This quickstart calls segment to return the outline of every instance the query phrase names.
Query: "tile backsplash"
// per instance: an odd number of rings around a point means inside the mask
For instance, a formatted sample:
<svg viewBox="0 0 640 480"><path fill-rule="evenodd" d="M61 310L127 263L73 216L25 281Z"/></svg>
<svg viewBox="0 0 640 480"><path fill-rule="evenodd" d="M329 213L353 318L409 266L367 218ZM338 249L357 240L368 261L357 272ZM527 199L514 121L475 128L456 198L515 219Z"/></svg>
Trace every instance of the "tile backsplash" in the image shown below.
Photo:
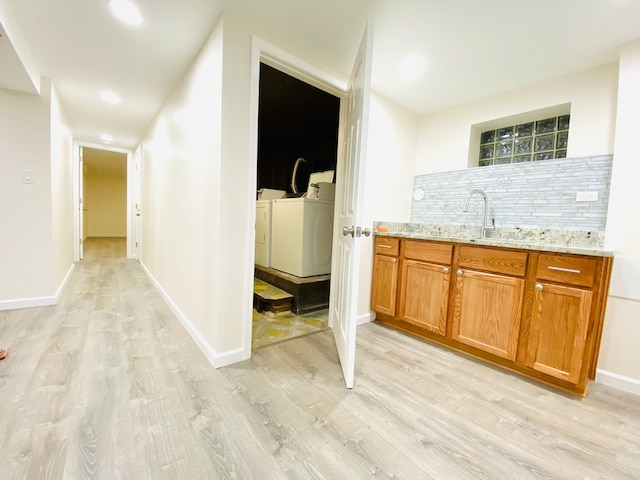
<svg viewBox="0 0 640 480"><path fill-rule="evenodd" d="M479 225L482 221L483 203L480 195L474 195L467 213L463 212L464 203L470 191L475 188L483 189L489 198L490 216L494 218L496 227L532 228L605 231L607 213L612 162L613 156L602 156L551 160L484 167L416 176L414 180L414 192L419 188L425 193L421 200L413 200L411 219L412 223L467 225ZM577 192L597 192L597 201L587 202L576 202Z"/></svg>

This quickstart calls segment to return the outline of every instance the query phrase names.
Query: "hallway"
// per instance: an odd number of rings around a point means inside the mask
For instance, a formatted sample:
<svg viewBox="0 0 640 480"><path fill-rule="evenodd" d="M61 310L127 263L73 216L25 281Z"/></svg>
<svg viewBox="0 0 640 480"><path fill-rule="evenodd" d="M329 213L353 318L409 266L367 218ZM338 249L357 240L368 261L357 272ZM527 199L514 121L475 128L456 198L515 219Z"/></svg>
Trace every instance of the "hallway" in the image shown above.
<svg viewBox="0 0 640 480"><path fill-rule="evenodd" d="M633 479L640 470L640 398L596 384L586 399L571 398L372 323L359 328L355 389L346 391L330 330L255 351L251 360L217 370L211 367L148 280L137 262L124 258L124 239L88 240L85 259L78 263L64 296L57 306L0 312L0 344L11 352L0 364L0 479L219 479L356 479L373 477L419 479L554 479L599 478Z"/></svg>

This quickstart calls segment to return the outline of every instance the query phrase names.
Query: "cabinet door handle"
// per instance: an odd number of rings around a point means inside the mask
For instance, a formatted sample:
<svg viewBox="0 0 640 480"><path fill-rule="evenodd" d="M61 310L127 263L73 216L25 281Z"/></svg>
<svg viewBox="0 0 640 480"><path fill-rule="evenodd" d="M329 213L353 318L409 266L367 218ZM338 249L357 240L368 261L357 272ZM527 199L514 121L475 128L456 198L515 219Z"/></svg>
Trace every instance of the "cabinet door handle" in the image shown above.
<svg viewBox="0 0 640 480"><path fill-rule="evenodd" d="M539 291L543 291L544 288L542 284L538 283L535 286L535 290L541 292Z"/></svg>
<svg viewBox="0 0 640 480"><path fill-rule="evenodd" d="M392 264L395 264L397 261L397 259L395 258L392 259Z"/></svg>
<svg viewBox="0 0 640 480"><path fill-rule="evenodd" d="M447 267L444 267L443 269L443 273L448 274L450 271L451 270Z"/></svg>
<svg viewBox="0 0 640 480"><path fill-rule="evenodd" d="M463 275L463 271L459 269L460 270L457 270L456 274L459 278L460 277Z"/></svg>
<svg viewBox="0 0 640 480"><path fill-rule="evenodd" d="M381 248L385 248L390 249L393 247L390 245L379 244L378 247Z"/></svg>
<svg viewBox="0 0 640 480"><path fill-rule="evenodd" d="M580 270L576 269L565 268L561 267L549 266L548 267L549 270L566 272L580 274L581 272Z"/></svg>

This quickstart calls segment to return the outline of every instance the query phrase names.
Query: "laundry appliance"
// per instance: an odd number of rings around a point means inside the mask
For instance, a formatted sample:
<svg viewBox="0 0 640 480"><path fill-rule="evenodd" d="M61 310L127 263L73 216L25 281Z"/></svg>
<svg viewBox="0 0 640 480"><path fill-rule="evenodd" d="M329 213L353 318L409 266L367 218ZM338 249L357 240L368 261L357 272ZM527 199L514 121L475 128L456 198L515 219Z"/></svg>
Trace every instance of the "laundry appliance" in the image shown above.
<svg viewBox="0 0 640 480"><path fill-rule="evenodd" d="M272 223L272 210L273 200L256 200L256 207L255 234L255 264L268 268L272 267L271 266Z"/></svg>
<svg viewBox="0 0 640 480"><path fill-rule="evenodd" d="M334 201L331 201L302 197L300 198L287 198L273 200L271 226L271 268L299 277L307 277L328 274L331 270L331 260L334 206Z"/></svg>

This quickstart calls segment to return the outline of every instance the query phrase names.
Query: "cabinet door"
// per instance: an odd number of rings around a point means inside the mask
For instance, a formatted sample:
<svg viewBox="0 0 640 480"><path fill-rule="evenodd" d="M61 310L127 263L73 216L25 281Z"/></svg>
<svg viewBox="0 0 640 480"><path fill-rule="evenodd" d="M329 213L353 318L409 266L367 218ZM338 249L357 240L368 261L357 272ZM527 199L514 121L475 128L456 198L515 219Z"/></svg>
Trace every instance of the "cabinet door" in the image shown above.
<svg viewBox="0 0 640 480"><path fill-rule="evenodd" d="M452 339L498 356L512 360L516 358L524 288L524 279L466 270L458 270L456 283L457 289L452 326Z"/></svg>
<svg viewBox="0 0 640 480"><path fill-rule="evenodd" d="M402 277L400 296L400 318L405 321L441 335L445 335L448 306L448 298L450 279L450 267L409 260L403 260Z"/></svg>
<svg viewBox="0 0 640 480"><path fill-rule="evenodd" d="M398 273L398 259L394 257L382 255L375 255L374 262L372 289L372 310L395 317L396 305L396 296Z"/></svg>
<svg viewBox="0 0 640 480"><path fill-rule="evenodd" d="M536 370L560 379L573 383L577 383L581 374L593 292L578 288L542 283L537 283L533 307L528 362L530 367Z"/></svg>

